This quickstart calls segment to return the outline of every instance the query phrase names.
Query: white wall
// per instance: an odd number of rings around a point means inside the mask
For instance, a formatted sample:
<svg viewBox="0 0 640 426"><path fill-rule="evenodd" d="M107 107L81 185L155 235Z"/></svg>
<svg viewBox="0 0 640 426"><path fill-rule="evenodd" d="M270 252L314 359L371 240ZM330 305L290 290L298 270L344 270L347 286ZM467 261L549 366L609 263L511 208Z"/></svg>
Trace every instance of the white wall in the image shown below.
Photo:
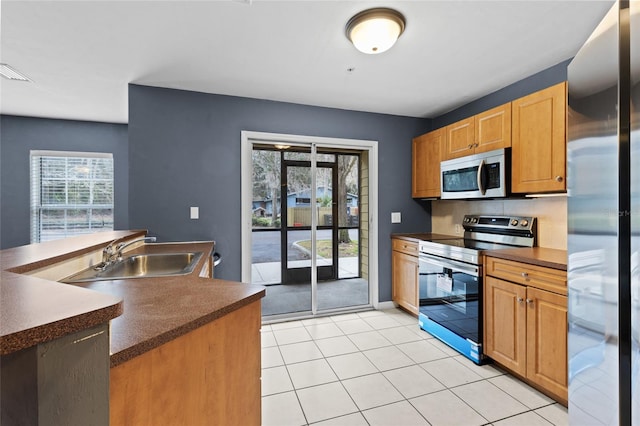
<svg viewBox="0 0 640 426"><path fill-rule="evenodd" d="M538 221L538 246L543 247L566 250L567 246L567 197L556 197L522 199L469 201L439 200L432 202L432 232L452 235L456 235L455 224L461 224L465 214L486 214L516 216L535 216Z"/></svg>

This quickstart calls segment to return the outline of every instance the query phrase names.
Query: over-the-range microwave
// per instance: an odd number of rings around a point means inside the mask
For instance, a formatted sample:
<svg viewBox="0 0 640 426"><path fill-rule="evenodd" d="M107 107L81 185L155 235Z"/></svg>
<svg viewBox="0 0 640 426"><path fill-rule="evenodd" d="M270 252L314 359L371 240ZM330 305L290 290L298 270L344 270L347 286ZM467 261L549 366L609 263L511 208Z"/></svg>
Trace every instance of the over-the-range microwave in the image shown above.
<svg viewBox="0 0 640 426"><path fill-rule="evenodd" d="M510 157L508 147L496 150L444 161L440 163L441 187L441 199L474 199L508 197L510 188Z"/></svg>

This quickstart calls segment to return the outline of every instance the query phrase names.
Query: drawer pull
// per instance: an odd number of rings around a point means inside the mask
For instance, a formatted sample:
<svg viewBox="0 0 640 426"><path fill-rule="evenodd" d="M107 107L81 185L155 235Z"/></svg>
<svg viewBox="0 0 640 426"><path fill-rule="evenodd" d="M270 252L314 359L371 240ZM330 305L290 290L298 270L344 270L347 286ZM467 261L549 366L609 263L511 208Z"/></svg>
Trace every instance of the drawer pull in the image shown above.
<svg viewBox="0 0 640 426"><path fill-rule="evenodd" d="M529 276L527 272L522 272L521 276L525 279L528 279Z"/></svg>

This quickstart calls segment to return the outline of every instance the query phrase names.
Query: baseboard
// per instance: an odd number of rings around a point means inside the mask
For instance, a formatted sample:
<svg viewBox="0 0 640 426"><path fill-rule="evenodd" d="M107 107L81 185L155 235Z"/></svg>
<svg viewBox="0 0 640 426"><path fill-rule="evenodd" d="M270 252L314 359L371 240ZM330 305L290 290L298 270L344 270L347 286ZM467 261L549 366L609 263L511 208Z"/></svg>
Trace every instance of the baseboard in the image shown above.
<svg viewBox="0 0 640 426"><path fill-rule="evenodd" d="M396 308L398 306L392 301L386 301L384 302L378 302L376 306L375 305L375 309L379 310L383 310L392 309Z"/></svg>

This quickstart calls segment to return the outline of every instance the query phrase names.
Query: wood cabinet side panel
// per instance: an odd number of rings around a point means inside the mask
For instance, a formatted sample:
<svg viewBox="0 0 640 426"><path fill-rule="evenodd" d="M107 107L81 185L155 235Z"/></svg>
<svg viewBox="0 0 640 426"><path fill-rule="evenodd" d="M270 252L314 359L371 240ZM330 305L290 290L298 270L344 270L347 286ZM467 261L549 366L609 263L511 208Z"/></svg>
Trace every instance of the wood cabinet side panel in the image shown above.
<svg viewBox="0 0 640 426"><path fill-rule="evenodd" d="M152 426L150 413L151 407L151 383L152 371L151 354L148 352L110 369L110 425L135 426Z"/></svg>
<svg viewBox="0 0 640 426"><path fill-rule="evenodd" d="M111 369L111 425L200 424L236 424L259 425L261 420L260 357L260 301L256 301L225 316L176 339Z"/></svg>

